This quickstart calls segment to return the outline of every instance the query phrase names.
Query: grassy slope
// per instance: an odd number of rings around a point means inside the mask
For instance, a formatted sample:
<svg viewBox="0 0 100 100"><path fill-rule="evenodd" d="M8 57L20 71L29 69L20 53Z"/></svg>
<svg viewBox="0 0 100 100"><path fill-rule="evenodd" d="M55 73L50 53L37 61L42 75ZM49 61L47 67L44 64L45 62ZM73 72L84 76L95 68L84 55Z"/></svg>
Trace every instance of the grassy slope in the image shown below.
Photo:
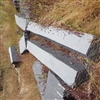
<svg viewBox="0 0 100 100"><path fill-rule="evenodd" d="M30 6L31 14L31 15L33 14L32 18L36 20L38 22L44 25L52 25L56 27L62 27L66 29L75 30L88 33L95 34L100 36L100 1L98 0L34 0L34 1L34 3L30 4L33 6ZM33 1L32 0L28 0L32 2L33 2Z"/></svg>
<svg viewBox="0 0 100 100"><path fill-rule="evenodd" d="M34 100L34 97L36 100L40 100L40 96L36 85L36 81L35 81L31 67L33 63L36 59L31 56L30 54L24 55L26 56L21 56L22 63L20 65L18 69L20 74L17 73L13 67L10 62L8 50L8 47L12 45L16 46L17 50L18 48L18 42L21 36L21 33L17 34L15 33L19 30L15 22L14 15L15 10L13 4L10 0L3 0L1 1L0 2L0 18L1 16L0 23L0 70L4 70L3 83L3 90L0 94L0 100ZM20 82L19 80L20 78ZM27 58L29 59L26 59Z"/></svg>

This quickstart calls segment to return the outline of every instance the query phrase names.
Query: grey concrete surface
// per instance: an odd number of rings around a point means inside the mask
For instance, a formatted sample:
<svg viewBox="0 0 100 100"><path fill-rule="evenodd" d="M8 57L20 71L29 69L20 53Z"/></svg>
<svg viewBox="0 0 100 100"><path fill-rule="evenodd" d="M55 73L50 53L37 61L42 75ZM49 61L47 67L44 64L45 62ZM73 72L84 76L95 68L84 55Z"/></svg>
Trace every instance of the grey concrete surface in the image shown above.
<svg viewBox="0 0 100 100"><path fill-rule="evenodd" d="M49 70L47 83L45 93L43 100L64 100L63 97L63 95L65 88L61 85L60 81L56 78L55 74L50 71Z"/></svg>
<svg viewBox="0 0 100 100"><path fill-rule="evenodd" d="M56 74L67 84L73 88L74 86L75 85L76 85L82 82L88 78L89 78L88 75L88 73L84 66L84 65L81 64L75 60L75 58L68 56L67 56L60 52L56 50L54 50L48 46L46 45L42 45L39 41L31 40L33 41L28 41L27 46L28 51L31 53L45 65L50 69ZM72 64L69 63L71 62Z"/></svg>

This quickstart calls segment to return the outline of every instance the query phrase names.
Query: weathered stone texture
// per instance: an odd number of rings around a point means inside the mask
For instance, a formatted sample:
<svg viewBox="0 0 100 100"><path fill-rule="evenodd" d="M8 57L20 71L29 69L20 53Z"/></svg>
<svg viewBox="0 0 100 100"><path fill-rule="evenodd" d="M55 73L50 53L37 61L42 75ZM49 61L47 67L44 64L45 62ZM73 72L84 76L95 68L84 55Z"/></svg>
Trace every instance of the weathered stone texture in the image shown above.
<svg viewBox="0 0 100 100"><path fill-rule="evenodd" d="M88 48L87 57L89 58L96 62L100 61L100 39L96 37L95 36L91 44L89 50Z"/></svg>

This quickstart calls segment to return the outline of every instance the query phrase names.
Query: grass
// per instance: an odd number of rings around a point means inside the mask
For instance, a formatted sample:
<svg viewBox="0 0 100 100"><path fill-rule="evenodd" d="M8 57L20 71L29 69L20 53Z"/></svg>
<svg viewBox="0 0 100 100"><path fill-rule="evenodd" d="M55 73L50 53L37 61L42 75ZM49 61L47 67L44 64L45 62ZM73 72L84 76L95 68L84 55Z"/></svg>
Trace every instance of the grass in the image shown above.
<svg viewBox="0 0 100 100"><path fill-rule="evenodd" d="M34 59L33 56L28 54L24 56L21 56L21 60L22 62L19 66L18 70L20 71L21 75L21 76L16 72L12 65L10 61L8 50L8 47L13 45L14 46L18 49L19 46L18 43L22 35L22 32L18 27L15 22L14 13L16 13L16 11L12 2L13 1L7 0L1 0L0 3L0 36L0 69L4 70L3 81L3 90L4 91L0 92L0 100L34 100L35 97L37 99L35 100L40 100L40 96L37 88L35 79L33 75L33 73L31 67L34 61L35 61L35 57ZM20 77L20 82L19 84L18 77ZM20 92L22 89L23 91L20 94ZM28 58L27 61L24 59Z"/></svg>
<svg viewBox="0 0 100 100"><path fill-rule="evenodd" d="M31 1L33 0L30 0L31 4L30 9L31 9L30 12L31 15L34 15L34 17L32 17L33 20L40 23L40 24L47 25L53 25L55 27L61 27L66 29L79 31L88 33L98 35L100 36L100 8L99 4L100 6L100 1L98 0L92 1L94 0L58 0L60 1L54 0L42 0L44 1L40 0L34 0L34 2ZM30 3L28 3L29 4L30 6Z"/></svg>
<svg viewBox="0 0 100 100"><path fill-rule="evenodd" d="M73 94L78 100L78 96L81 100L82 97L84 100L88 100L86 99L91 100L99 100L100 98L100 77L99 79L100 73L100 64L99 63L97 64L92 64L94 63L91 64L92 66L90 73L90 80L87 82L83 84L76 89L75 89Z"/></svg>

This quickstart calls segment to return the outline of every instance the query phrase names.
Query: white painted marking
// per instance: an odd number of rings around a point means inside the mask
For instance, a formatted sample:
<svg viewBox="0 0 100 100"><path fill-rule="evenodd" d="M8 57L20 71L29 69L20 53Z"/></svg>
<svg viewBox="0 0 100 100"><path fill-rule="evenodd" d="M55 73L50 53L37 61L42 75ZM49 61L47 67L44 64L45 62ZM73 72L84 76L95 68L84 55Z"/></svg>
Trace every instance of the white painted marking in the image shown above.
<svg viewBox="0 0 100 100"><path fill-rule="evenodd" d="M76 74L77 76L77 71L73 69L64 63L53 56L47 52L40 48L31 42L29 40L27 43L27 48L29 52L33 54L36 58L49 68L54 72L56 73L54 74L56 74L66 83L70 86L73 85L73 84L75 80Z"/></svg>
<svg viewBox="0 0 100 100"><path fill-rule="evenodd" d="M58 87L59 85L64 91L65 89L62 85L58 83Z"/></svg>
<svg viewBox="0 0 100 100"><path fill-rule="evenodd" d="M64 97L57 91L56 91L58 95L62 98Z"/></svg>
<svg viewBox="0 0 100 100"><path fill-rule="evenodd" d="M55 100L57 100L56 97Z"/></svg>

